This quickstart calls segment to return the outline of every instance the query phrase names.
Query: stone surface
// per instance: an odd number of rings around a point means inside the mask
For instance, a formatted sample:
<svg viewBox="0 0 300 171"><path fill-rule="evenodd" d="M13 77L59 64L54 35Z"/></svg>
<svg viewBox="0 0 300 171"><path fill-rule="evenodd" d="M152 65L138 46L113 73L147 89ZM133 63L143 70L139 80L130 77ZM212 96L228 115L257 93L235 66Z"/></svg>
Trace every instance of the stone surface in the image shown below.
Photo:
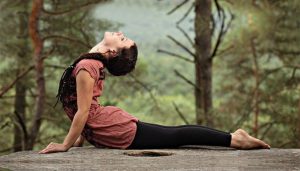
<svg viewBox="0 0 300 171"><path fill-rule="evenodd" d="M135 170L151 171L156 170L215 170L226 170L230 171L241 170L251 170L255 171L262 170L300 170L300 149L291 149L251 150L235 150L230 148L199 146L185 146L187 147L176 149L130 150L106 149L98 149L91 147L71 148L68 152L47 154L39 154L35 151L26 151L14 153L8 155L0 156L0 168L4 170L8 169L9 170L24 171L29 170L102 170L106 171L115 170L126 170L130 171Z"/></svg>

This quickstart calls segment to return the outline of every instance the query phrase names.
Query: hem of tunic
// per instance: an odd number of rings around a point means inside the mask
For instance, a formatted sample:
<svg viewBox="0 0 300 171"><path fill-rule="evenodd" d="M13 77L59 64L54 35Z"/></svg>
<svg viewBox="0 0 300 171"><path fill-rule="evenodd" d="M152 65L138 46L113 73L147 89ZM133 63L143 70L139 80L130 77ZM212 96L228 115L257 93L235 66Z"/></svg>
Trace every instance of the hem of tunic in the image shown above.
<svg viewBox="0 0 300 171"><path fill-rule="evenodd" d="M126 147L121 149L127 149L133 142L133 141L135 138L137 131L137 124L136 123L138 122L138 118L137 121L134 121L135 125L134 127L134 131L132 132L134 132L132 137L130 141L129 140L129 145L125 146Z"/></svg>

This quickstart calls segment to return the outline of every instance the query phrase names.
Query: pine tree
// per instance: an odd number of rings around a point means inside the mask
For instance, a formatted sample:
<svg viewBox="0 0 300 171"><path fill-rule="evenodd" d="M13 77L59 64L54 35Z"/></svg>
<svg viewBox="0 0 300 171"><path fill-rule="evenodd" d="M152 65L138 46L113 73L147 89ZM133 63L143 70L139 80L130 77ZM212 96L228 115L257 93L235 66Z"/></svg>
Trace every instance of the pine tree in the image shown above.
<svg viewBox="0 0 300 171"><path fill-rule="evenodd" d="M77 1L68 2L44 0L29 1L16 2L8 1L1 1L1 31L1 37L4 41L1 42L0 47L2 49L1 54L4 60L3 64L7 64L14 67L8 67L2 66L1 75L7 79L2 79L1 85L4 85L0 93L2 111L4 113L9 113L10 121L6 119L1 120L3 125L1 130L6 132L7 135L15 135L14 151L25 149L32 149L36 142L42 142L41 138L47 138L48 135L40 136L40 127L44 119L52 117L59 114L53 112L52 107L55 101L55 95L57 90L58 80L62 71L71 61L82 53L88 51L96 41L95 33L99 34L106 29L113 26L106 21L96 21L92 18L90 10L92 6L105 1L101 0ZM9 141L10 137L7 137L5 144L2 151L7 151L11 149ZM10 130L11 123L15 123L15 129L14 134L7 134ZM10 107L12 103L15 103L15 108L12 113ZM54 82L56 87L49 91L49 87L53 86ZM13 87L17 88L15 94L11 91ZM11 95L15 98L15 102L10 99ZM58 122L66 122L61 119ZM29 30L26 29L29 24ZM16 61L16 65L12 65ZM31 41L33 46L30 46ZM34 99L38 100L35 103ZM14 75L9 73L15 73Z"/></svg>

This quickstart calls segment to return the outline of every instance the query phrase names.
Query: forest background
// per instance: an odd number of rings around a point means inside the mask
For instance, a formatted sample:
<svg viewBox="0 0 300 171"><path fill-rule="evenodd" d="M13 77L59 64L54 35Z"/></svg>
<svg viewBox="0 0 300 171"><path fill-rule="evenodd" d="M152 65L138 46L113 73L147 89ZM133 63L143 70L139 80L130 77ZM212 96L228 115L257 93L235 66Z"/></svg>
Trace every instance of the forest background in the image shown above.
<svg viewBox="0 0 300 171"><path fill-rule="evenodd" d="M73 0L69 1L55 0L1 0L0 5L0 39L0 61L0 153L4 154L20 150L41 149L50 142L62 142L70 127L70 122L60 105L53 108L60 78L65 68L82 53L86 52L102 38L104 31L121 31L136 42L139 48L139 57L135 71L124 77L115 77L108 75L105 82L103 95L98 99L102 105L115 105L125 110L143 121L167 125L199 124L230 132L240 128L278 148L300 148L300 142L300 52L299 15L300 1L296 0L131 0Z"/></svg>

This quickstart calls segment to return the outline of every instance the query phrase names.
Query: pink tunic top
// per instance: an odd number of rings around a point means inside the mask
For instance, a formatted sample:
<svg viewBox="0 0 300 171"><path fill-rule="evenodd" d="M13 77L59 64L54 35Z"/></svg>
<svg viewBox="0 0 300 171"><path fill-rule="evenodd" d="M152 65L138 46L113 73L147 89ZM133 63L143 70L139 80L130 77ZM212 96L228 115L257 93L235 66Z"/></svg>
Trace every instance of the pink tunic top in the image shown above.
<svg viewBox="0 0 300 171"><path fill-rule="evenodd" d="M91 106L89 111L89 115L84 129L82 135L92 144L98 147L106 146L106 147L126 149L132 142L135 136L136 130L137 129L136 122L139 120L125 111L117 107L113 106L103 106L99 104L97 99L102 93L104 85L104 80L101 80L100 77L103 73L100 71L104 68L102 62L92 59L83 59L77 64L72 73L72 77L76 78L76 76L81 69L86 70L95 81L95 84L93 90L93 97ZM64 109L69 118L72 120L77 110L77 105L75 102L73 106L64 106ZM76 92L69 98L76 102Z"/></svg>

